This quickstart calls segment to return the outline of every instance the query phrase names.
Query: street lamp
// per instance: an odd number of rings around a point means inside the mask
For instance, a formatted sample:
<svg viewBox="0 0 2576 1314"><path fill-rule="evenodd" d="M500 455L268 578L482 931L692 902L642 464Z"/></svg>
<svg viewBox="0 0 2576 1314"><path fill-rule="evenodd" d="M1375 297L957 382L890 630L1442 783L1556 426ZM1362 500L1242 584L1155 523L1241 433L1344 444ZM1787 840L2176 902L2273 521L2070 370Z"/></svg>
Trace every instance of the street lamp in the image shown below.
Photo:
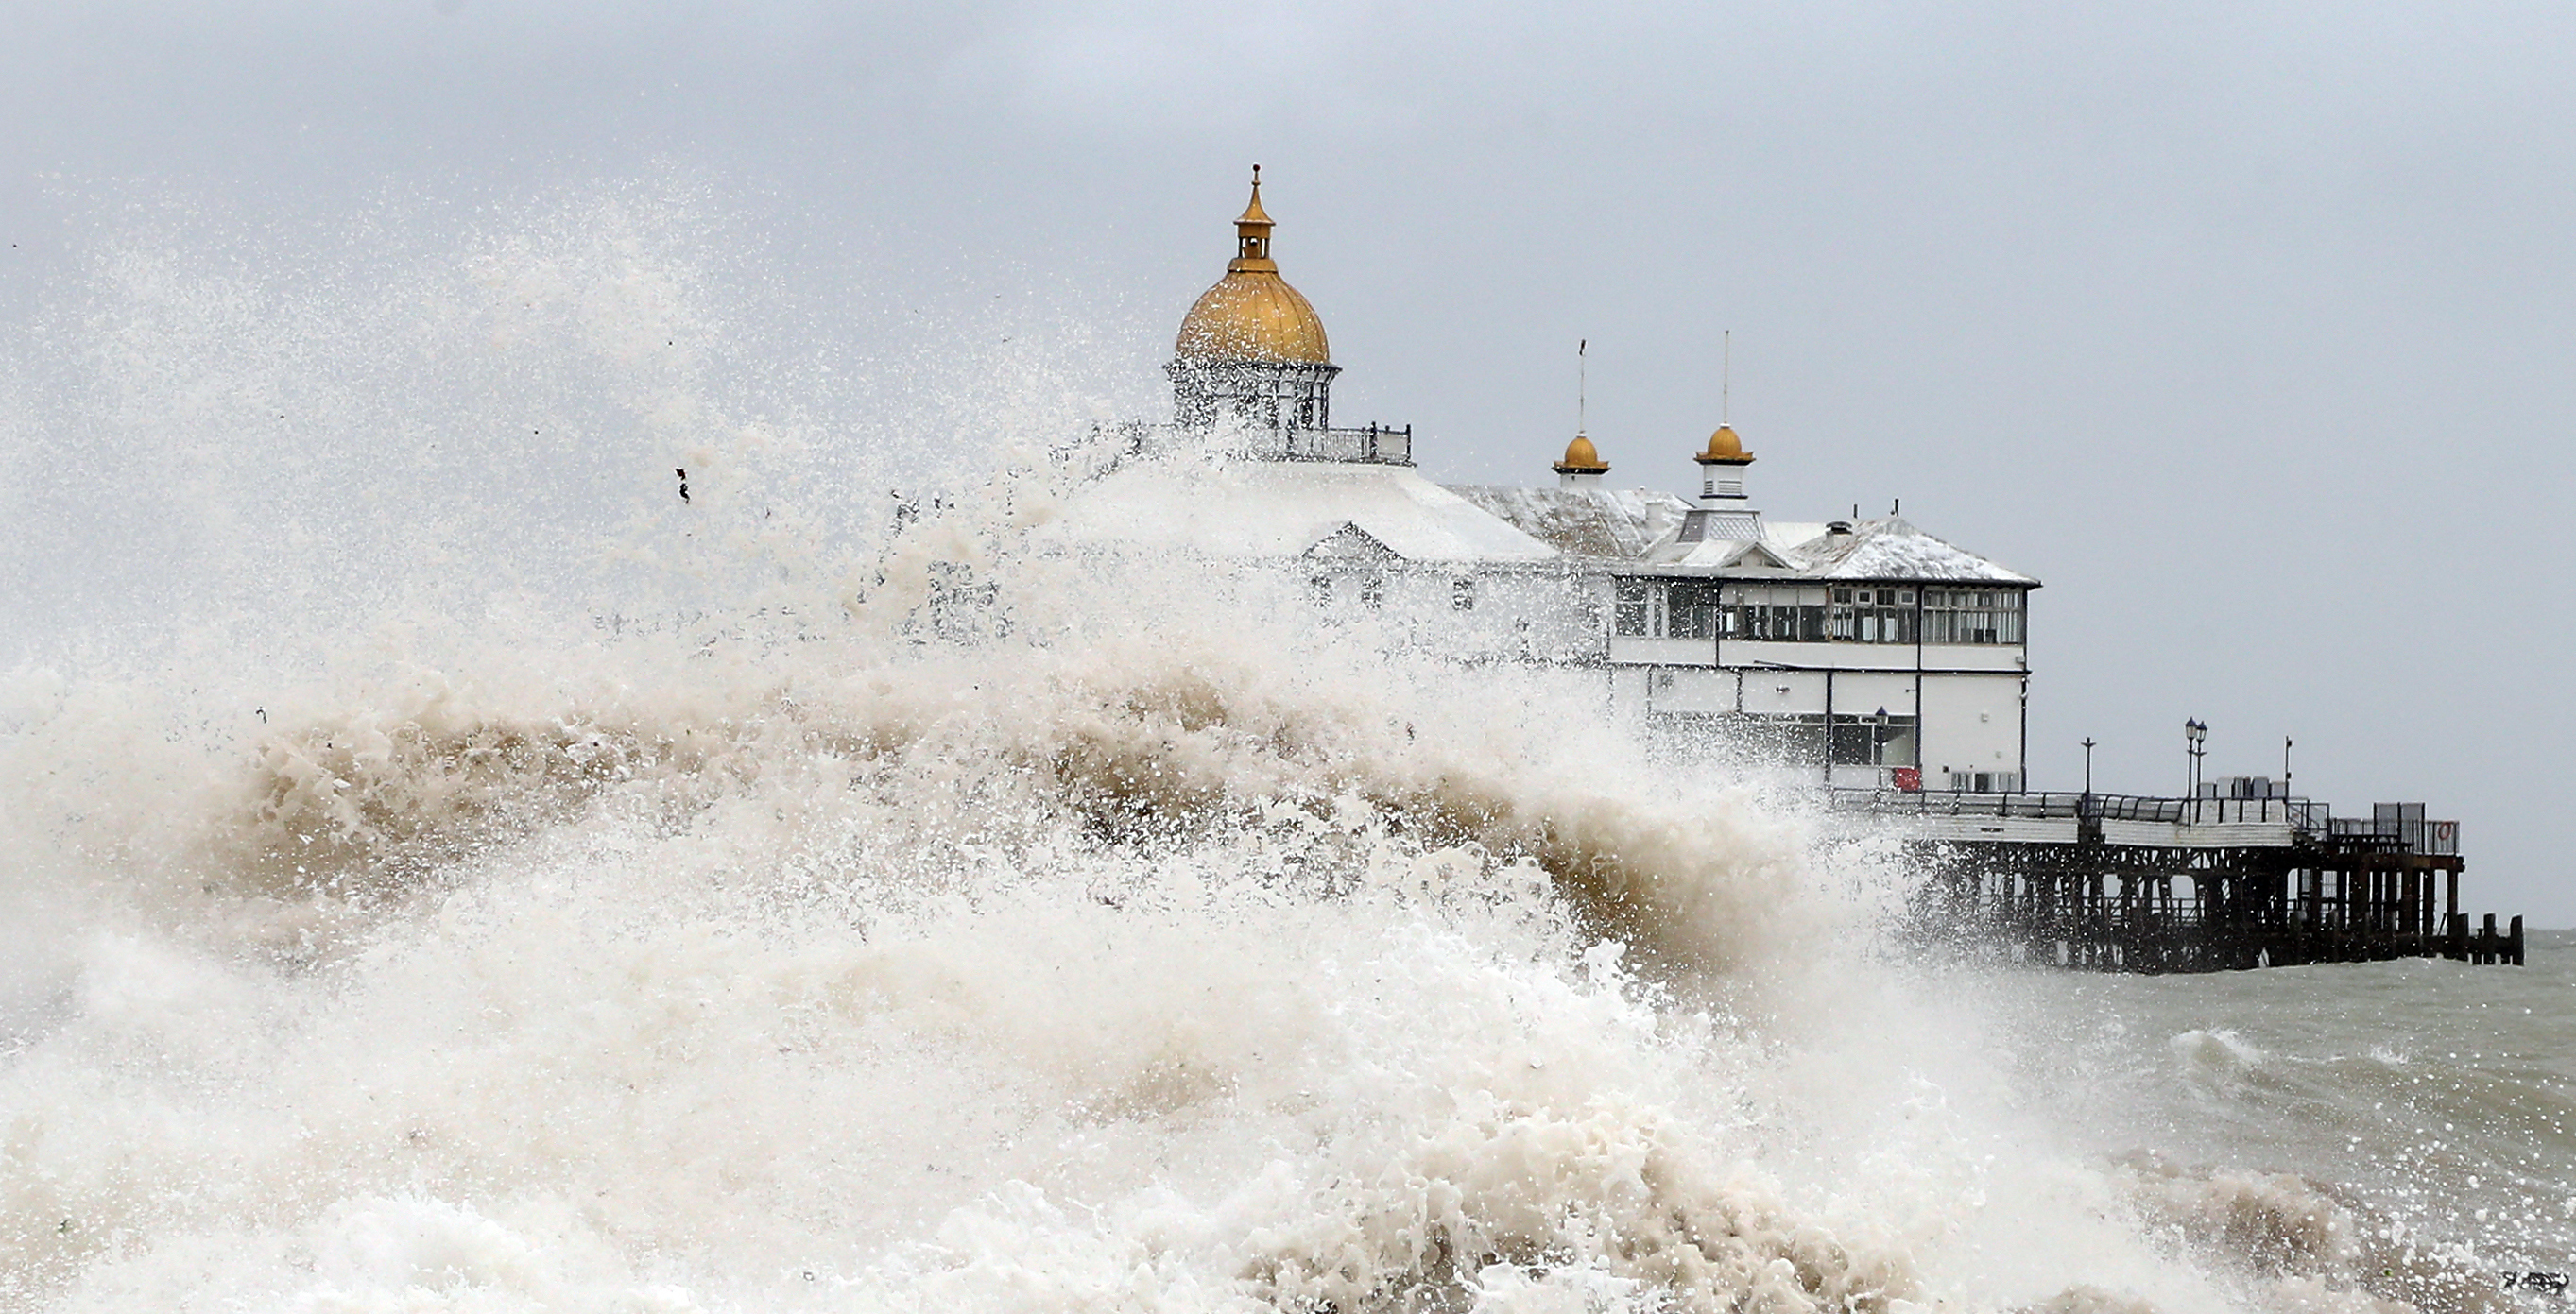
<svg viewBox="0 0 2576 1314"><path fill-rule="evenodd" d="M2088 735L2080 744L2085 753L2084 786L2084 795L2088 797L2093 793L2092 759L2096 741Z"/></svg>
<svg viewBox="0 0 2576 1314"><path fill-rule="evenodd" d="M2199 788L2201 773L2201 760L2205 755L2204 744L2209 727L2196 719L2187 719L2185 726L2187 745L2187 797L2196 799L2199 795Z"/></svg>

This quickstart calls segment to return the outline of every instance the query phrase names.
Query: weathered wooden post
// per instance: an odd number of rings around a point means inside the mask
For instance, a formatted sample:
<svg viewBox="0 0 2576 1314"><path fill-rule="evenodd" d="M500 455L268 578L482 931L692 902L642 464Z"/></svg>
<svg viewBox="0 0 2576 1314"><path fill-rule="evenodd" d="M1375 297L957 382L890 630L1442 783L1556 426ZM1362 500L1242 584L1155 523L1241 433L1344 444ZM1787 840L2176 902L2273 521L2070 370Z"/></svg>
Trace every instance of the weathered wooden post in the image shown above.
<svg viewBox="0 0 2576 1314"><path fill-rule="evenodd" d="M2423 878L2417 924L2426 943L2419 948L2418 953L2429 953L2434 950L2430 942L2438 933L2443 924L2439 921L2439 872L2426 871Z"/></svg>
<svg viewBox="0 0 2576 1314"><path fill-rule="evenodd" d="M2523 918L2520 914L2511 918L2508 940L2506 948L2507 960L2511 965L2519 967L2525 965L2525 944Z"/></svg>

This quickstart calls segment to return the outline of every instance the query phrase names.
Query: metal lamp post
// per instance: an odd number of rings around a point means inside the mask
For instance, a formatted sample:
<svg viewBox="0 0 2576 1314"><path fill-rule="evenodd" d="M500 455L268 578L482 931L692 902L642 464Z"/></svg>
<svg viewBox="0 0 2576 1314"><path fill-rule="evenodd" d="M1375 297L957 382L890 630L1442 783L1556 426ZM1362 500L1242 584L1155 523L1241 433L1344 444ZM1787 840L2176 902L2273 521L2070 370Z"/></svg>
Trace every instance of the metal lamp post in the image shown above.
<svg viewBox="0 0 2576 1314"><path fill-rule="evenodd" d="M2204 745L2208 730L2208 726L2195 718L2186 720L2185 726L2187 745L2187 797L2193 799L2195 811L2200 791L2201 775L2201 760L2205 755Z"/></svg>
<svg viewBox="0 0 2576 1314"><path fill-rule="evenodd" d="M2084 767L2084 795L2088 797L2093 793L2093 751L2097 742L2089 735L2080 743L2085 752Z"/></svg>

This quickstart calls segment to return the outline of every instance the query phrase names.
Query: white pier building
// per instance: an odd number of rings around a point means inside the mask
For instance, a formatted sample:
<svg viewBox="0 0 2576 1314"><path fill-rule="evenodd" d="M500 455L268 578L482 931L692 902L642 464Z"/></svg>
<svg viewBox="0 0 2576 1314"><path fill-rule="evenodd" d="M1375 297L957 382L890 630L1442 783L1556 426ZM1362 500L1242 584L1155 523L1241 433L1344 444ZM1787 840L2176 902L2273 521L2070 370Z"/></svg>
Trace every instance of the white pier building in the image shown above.
<svg viewBox="0 0 2576 1314"><path fill-rule="evenodd" d="M1764 513L1749 478L1755 459L1730 426L1688 446L1702 473L1696 497L1608 485L1609 466L1587 434L1573 437L1549 487L1438 486L1416 473L1410 426L1333 427L1329 397L1337 367L1320 316L1280 274L1256 169L1251 202L1237 221L1237 254L1184 318L1167 371L1174 386L1174 424L1129 427L1135 449L1220 434L1233 456L1215 480L1141 461L1120 467L1067 516L1072 532L1278 563L1304 573L1316 606L1381 610L1410 618L1409 631L1466 659L1552 662L1601 670L1612 708L1652 735L1760 745L1765 758L1837 786L1990 793L2024 788L2028 597L2038 581L1923 532L1900 518L1786 521Z"/></svg>

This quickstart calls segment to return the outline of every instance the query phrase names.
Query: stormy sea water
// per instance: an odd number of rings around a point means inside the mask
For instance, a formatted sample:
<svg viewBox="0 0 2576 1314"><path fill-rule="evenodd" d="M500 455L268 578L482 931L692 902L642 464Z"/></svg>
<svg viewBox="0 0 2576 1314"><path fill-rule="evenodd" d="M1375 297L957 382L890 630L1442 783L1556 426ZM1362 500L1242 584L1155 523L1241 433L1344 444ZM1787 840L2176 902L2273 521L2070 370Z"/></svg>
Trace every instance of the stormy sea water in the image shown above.
<svg viewBox="0 0 2576 1314"><path fill-rule="evenodd" d="M157 233L111 248L13 350L11 447L60 478L13 494L12 581L58 617L0 684L0 1307L13 1310L1800 1311L2498 1310L2564 1300L2501 1275L2566 1270L2576 1241L2573 946L2541 935L2525 971L2414 961L2159 980L1984 967L1889 933L1912 876L1881 837L1837 833L1740 768L1649 758L1608 723L1588 673L1446 662L1379 617L1317 613L1297 582L1209 562L1078 550L1045 532L1086 483L1080 379L970 360L940 375L950 400L836 414L856 393L757 339L653 219L602 203L368 270L198 260ZM934 437L950 460L939 496L886 497L895 456Z"/></svg>

